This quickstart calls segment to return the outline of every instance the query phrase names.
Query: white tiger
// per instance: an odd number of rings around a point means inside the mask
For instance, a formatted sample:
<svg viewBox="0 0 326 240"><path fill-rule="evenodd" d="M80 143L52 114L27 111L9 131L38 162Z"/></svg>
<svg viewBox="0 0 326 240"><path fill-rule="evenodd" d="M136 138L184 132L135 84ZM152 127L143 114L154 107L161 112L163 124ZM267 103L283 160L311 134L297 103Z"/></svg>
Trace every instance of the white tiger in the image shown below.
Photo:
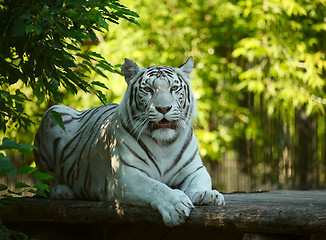
<svg viewBox="0 0 326 240"><path fill-rule="evenodd" d="M193 132L191 120L196 111L195 99L189 86L190 82L189 78L194 64L191 56L186 62L177 68L166 66L151 66L147 68L140 68L133 60L126 59L121 69L128 86L120 105L114 104L104 105L80 112L69 107L56 105L52 107L45 113L35 138L35 145L39 149L34 153L37 164L42 170L53 174L55 178L50 191L50 197L54 199L86 199L110 201L115 200L121 203L139 206L149 206L159 211L166 225L171 226L183 223L189 215L194 206L208 204L220 205L225 204L223 195L211 188L211 179L199 156L197 141ZM50 111L55 111L61 114L65 127L65 131L51 121L49 115Z"/></svg>

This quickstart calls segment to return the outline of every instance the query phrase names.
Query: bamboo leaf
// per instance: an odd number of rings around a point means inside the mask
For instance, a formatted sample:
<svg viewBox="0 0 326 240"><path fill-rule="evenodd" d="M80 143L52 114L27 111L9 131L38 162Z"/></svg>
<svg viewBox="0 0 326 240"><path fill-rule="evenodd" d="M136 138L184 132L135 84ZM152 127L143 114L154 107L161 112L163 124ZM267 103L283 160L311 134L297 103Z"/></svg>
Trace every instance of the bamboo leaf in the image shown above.
<svg viewBox="0 0 326 240"><path fill-rule="evenodd" d="M30 187L31 186L27 184L22 182L16 182L15 185L15 189L24 188Z"/></svg>
<svg viewBox="0 0 326 240"><path fill-rule="evenodd" d="M61 129L65 131L65 127L61 116L60 113L57 112L53 110L49 113L52 123L54 124L58 124L59 125Z"/></svg>

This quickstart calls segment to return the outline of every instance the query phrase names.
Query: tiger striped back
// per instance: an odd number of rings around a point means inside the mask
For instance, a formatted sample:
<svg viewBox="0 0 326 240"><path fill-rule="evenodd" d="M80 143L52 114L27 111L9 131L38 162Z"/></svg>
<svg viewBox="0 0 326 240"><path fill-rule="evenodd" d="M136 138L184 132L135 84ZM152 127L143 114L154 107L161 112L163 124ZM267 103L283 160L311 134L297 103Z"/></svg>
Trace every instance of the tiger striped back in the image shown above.
<svg viewBox="0 0 326 240"><path fill-rule="evenodd" d="M38 166L43 170L56 176L52 185L66 184L72 188L76 197L82 199L107 199L106 194L108 187L107 171L110 171L109 161L101 156L100 158L93 158L95 152L101 152L107 159L110 155L102 150L107 147L107 132L110 121L118 106L115 104L108 104L80 112L74 109L65 106L57 105L50 108L45 114L41 122L40 127L36 135L34 144L40 149L34 152L35 159ZM58 125L54 125L49 117L50 111L56 111L61 115L66 131L62 130ZM59 196L52 196L55 198L62 198ZM101 191L94 190L96 189L104 189ZM85 159L91 159L90 161Z"/></svg>

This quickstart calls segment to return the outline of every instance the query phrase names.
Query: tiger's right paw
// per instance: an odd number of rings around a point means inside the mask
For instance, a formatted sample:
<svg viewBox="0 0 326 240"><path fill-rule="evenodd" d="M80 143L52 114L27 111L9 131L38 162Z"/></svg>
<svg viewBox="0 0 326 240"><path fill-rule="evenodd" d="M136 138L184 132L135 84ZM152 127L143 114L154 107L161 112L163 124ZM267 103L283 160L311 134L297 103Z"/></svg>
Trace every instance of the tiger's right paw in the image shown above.
<svg viewBox="0 0 326 240"><path fill-rule="evenodd" d="M51 187L49 195L51 199L58 199L56 200L66 199L68 200L75 199L75 196L72 190L69 186L65 185L56 185L52 187Z"/></svg>
<svg viewBox="0 0 326 240"><path fill-rule="evenodd" d="M179 190L175 189L173 192L162 199L160 199L158 203L153 206L155 208L161 213L163 220L166 225L171 227L174 226L184 223L185 221L189 216L192 209L195 208L188 196L186 194Z"/></svg>

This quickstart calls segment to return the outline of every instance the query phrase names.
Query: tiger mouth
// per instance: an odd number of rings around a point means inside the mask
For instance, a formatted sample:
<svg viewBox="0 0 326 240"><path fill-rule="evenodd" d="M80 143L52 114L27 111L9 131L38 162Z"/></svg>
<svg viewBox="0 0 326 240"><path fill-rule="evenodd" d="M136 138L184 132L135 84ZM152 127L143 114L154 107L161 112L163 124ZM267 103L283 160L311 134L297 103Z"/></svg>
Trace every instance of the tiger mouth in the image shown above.
<svg viewBox="0 0 326 240"><path fill-rule="evenodd" d="M164 118L162 120L158 122L154 122L153 125L153 129L175 129L176 127L176 125L174 121L169 121Z"/></svg>

